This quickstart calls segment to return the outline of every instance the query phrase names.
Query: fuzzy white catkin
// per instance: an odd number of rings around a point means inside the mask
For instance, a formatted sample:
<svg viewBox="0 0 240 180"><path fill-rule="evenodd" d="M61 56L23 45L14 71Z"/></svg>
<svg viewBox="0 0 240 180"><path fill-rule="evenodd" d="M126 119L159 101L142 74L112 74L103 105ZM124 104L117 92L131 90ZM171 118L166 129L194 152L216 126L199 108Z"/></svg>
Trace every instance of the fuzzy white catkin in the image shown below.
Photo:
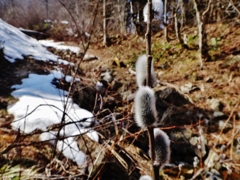
<svg viewBox="0 0 240 180"><path fill-rule="evenodd" d="M142 55L138 58L135 66L136 70L136 79L138 87L143 86L146 84L147 70L147 57L144 53L144 55ZM153 62L152 60L151 69L151 82L153 86L156 84L157 80L154 70Z"/></svg>
<svg viewBox="0 0 240 180"><path fill-rule="evenodd" d="M138 126L142 128L145 128L152 125L152 124L156 122L157 118L157 112L155 104L156 99L155 98L154 90L147 86L142 86L141 88L140 86L136 94L134 102L135 110L135 119Z"/></svg>
<svg viewBox="0 0 240 180"><path fill-rule="evenodd" d="M147 175L142 175L144 176L141 176L139 180L152 180L151 176Z"/></svg>
<svg viewBox="0 0 240 180"><path fill-rule="evenodd" d="M154 131L155 150L155 161L161 165L162 167L165 164L169 162L170 158L170 152L171 154L170 147L170 141L168 135L163 131L157 128L155 128Z"/></svg>
<svg viewBox="0 0 240 180"><path fill-rule="evenodd" d="M154 13L154 19L156 19L161 20L163 13L163 4L162 0L152 0L152 10ZM144 20L144 22L147 22L148 10L148 4L146 4L143 10Z"/></svg>

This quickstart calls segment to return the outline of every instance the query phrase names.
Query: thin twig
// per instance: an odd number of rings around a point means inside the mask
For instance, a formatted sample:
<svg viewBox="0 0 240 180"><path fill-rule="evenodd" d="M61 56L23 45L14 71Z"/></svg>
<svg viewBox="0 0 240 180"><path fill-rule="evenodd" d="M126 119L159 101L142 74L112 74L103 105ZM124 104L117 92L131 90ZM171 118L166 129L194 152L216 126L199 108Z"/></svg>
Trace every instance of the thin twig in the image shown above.
<svg viewBox="0 0 240 180"><path fill-rule="evenodd" d="M229 1L229 2L233 8L238 14L238 16L240 16L240 12L236 6L234 4L232 0Z"/></svg>
<svg viewBox="0 0 240 180"><path fill-rule="evenodd" d="M152 165L153 174L153 178L154 180L158 180L159 178L159 173L160 165L155 165L155 155L154 144L155 146L154 141L154 136L153 127L148 127L147 130L148 130L149 142L150 150Z"/></svg>
<svg viewBox="0 0 240 180"><path fill-rule="evenodd" d="M233 116L236 109L239 105L239 104L238 102L232 110L228 118L222 128L219 134L218 133L218 138L217 136L214 146L215 148L218 143L221 135L222 135L224 128L224 126L225 128L227 124Z"/></svg>
<svg viewBox="0 0 240 180"><path fill-rule="evenodd" d="M151 44L151 29L152 11L152 0L148 0L148 7L147 26L147 30L145 35L146 43L146 47L147 65L147 69L146 86L152 87L151 76L152 61ZM154 164L155 160L155 153L154 136L153 127L148 127L147 130L148 128L149 143L151 155L152 164L153 178L154 180L158 180L159 178L159 168L160 166Z"/></svg>
<svg viewBox="0 0 240 180"><path fill-rule="evenodd" d="M151 87L152 84L151 79L151 66L152 62L151 47L151 22L152 16L151 18L152 14L152 0L148 0L148 15L147 26L147 30L145 35L146 43L146 47L147 63L147 70L146 85L150 87Z"/></svg>
<svg viewBox="0 0 240 180"><path fill-rule="evenodd" d="M236 115L234 115L233 118L233 124L232 137L231 143L230 154L230 158L232 161L233 157L233 142L235 141L233 141L235 133L236 127L235 121L236 119Z"/></svg>

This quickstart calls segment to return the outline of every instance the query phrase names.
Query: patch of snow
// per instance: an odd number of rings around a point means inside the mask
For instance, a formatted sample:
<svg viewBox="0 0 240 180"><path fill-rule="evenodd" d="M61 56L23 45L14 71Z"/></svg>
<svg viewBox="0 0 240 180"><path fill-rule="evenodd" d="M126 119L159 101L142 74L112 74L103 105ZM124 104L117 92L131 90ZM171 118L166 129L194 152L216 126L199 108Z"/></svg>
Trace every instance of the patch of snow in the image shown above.
<svg viewBox="0 0 240 180"><path fill-rule="evenodd" d="M72 28L66 28L67 35L72 36L74 35L74 32Z"/></svg>
<svg viewBox="0 0 240 180"><path fill-rule="evenodd" d="M66 75L65 80L65 81L70 83L73 79L73 77L68 75ZM75 82L79 82L81 80L79 78L75 78Z"/></svg>
<svg viewBox="0 0 240 180"><path fill-rule="evenodd" d="M90 37L90 34L87 32L85 32L85 36L88 37Z"/></svg>
<svg viewBox="0 0 240 180"><path fill-rule="evenodd" d="M84 58L83 59L84 61L97 60L99 59L94 55L89 54L85 54Z"/></svg>
<svg viewBox="0 0 240 180"><path fill-rule="evenodd" d="M99 142L99 137L96 131L90 130L92 131L90 131L87 133L88 137L94 141Z"/></svg>
<svg viewBox="0 0 240 180"><path fill-rule="evenodd" d="M60 123L62 117L63 111L63 104L66 99L67 92L56 88L51 82L55 78L61 78L61 73L52 71L52 74L44 75L30 74L28 79L23 79L21 85L15 85L11 87L17 89L12 92L12 95L20 100L13 105L8 107L8 112L14 115L15 119L12 124L12 126L15 130L20 129L22 132L29 133L36 129L46 130L48 125L49 126L52 124ZM79 108L77 104L73 104L71 98L68 103L67 111L67 115L65 119L66 122L76 122L80 120L85 118L89 121L88 124L92 123L92 119L93 115L88 111L84 109ZM79 122L75 129L78 131L77 127L81 129L84 123ZM25 117L25 115L31 113L29 116ZM71 129L71 134L73 131ZM35 120L38 119L38 121Z"/></svg>
<svg viewBox="0 0 240 180"><path fill-rule="evenodd" d="M41 141L48 141L53 144L55 143L56 139L56 132L51 131L49 132L44 132L39 136L41 137L39 137Z"/></svg>
<svg viewBox="0 0 240 180"><path fill-rule="evenodd" d="M45 19L44 22L45 23L51 23L53 21L49 19Z"/></svg>
<svg viewBox="0 0 240 180"><path fill-rule="evenodd" d="M64 20L59 23L67 25L70 23L68 21L64 21Z"/></svg>
<svg viewBox="0 0 240 180"><path fill-rule="evenodd" d="M82 165L86 160L86 156L83 152L79 150L77 143L72 136L86 133L93 141L99 141L97 132L88 127L94 123L93 113L81 108L76 103L75 105L70 97L67 101L68 92L63 90L58 89L51 83L55 78L60 79L65 78L66 81L70 82L73 78L70 76L65 76L58 67L55 67L56 70L47 75L29 74L28 78L22 79L22 84L14 85L11 87L15 90L10 94L20 100L18 101L7 108L9 114L14 114L14 119L11 125L13 129L18 130L24 133L30 133L37 129L44 131L46 131L49 126L60 123L64 113L64 107L66 104L66 114L64 119L66 124L59 134L66 139L56 141L56 132L51 131L49 132L43 132L40 136L40 140L44 141L48 140L52 143L57 143L58 150L63 153L66 157L75 161L78 165ZM65 65L75 65L63 60L48 51L42 44L46 45L51 42L59 48L64 49L69 49L75 52L79 52L80 48L76 47L63 46L62 43L54 43L51 41L43 41L40 43L35 39L28 36L21 32L19 29L12 26L0 19L0 43L4 50L4 55L7 60L13 63L18 59L23 60L25 56L30 56L34 59L37 60L61 63Z"/></svg>
<svg viewBox="0 0 240 180"><path fill-rule="evenodd" d="M0 41L3 42L4 52L4 57L9 61L13 63L16 59L23 60L25 56L30 56L34 59L43 61L47 61L49 60L53 61L57 61L58 57L55 55L51 53L44 47L35 39L30 37L23 33L17 28L5 22L1 19L0 20Z"/></svg>
<svg viewBox="0 0 240 180"><path fill-rule="evenodd" d="M77 142L75 141L73 137L69 137L62 140L58 140L57 143L57 149L61 152L62 152L64 156L70 159L71 159L76 162L79 166L83 165L86 160L86 155L80 150L79 150ZM55 144L56 137L56 133L52 132L44 132L46 133L42 133L40 136L41 141L46 141L51 140L50 142L53 144Z"/></svg>
<svg viewBox="0 0 240 180"><path fill-rule="evenodd" d="M68 65L73 66L75 66L75 64L71 62L66 61L66 60L59 59L57 60L58 64Z"/></svg>
<svg viewBox="0 0 240 180"><path fill-rule="evenodd" d="M22 84L13 86L11 87L17 89L12 92L13 96L20 100L12 105L8 106L8 112L14 115L14 119L11 125L13 129L18 130L25 133L30 133L37 129L42 129L40 130L46 131L48 126L60 123L63 115L64 108L64 104L66 100L67 91L62 90L58 89L51 83L54 78L62 78L63 73L59 71L52 71L52 73L48 75L44 75L30 74L28 78L22 80ZM62 152L65 156L71 159L80 165L85 161L86 155L78 149L77 144L70 136L79 135L85 132L93 141L98 141L98 133L88 128L85 128L94 122L93 114L86 110L81 108L76 104L73 103L71 98L68 101L66 112L67 114L65 117L65 123L68 123L64 127L60 132L60 136L67 137L62 141L58 141L57 144L58 150ZM47 132L49 133L44 133L40 136L40 140L50 140L51 144L55 142L54 137L55 139L56 132Z"/></svg>
<svg viewBox="0 0 240 180"><path fill-rule="evenodd" d="M57 146L58 150L60 149L65 157L66 157L75 161L79 166L83 165L83 164L86 160L86 156L83 152L79 150L77 142L75 141L73 137L68 137L70 138L65 139L62 141L58 141Z"/></svg>
<svg viewBox="0 0 240 180"><path fill-rule="evenodd" d="M63 50L69 50L77 54L80 52L80 48L76 46L72 46L64 45L63 46L64 42L56 42L52 40L39 40L39 41L43 46L48 47L52 47L56 49Z"/></svg>

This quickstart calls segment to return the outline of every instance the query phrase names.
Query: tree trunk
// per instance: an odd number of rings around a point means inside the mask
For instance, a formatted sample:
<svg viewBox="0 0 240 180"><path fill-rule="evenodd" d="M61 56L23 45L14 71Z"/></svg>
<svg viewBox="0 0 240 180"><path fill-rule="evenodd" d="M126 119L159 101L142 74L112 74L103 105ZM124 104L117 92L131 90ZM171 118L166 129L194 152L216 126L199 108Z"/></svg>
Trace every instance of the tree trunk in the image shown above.
<svg viewBox="0 0 240 180"><path fill-rule="evenodd" d="M125 1L121 3L121 0L119 5L120 7L120 13L119 11L120 15L120 26L121 32L120 30L121 34L127 33L126 32L126 23L127 25L125 15L126 15L125 11L126 3Z"/></svg>
<svg viewBox="0 0 240 180"><path fill-rule="evenodd" d="M178 7L177 5L177 7L174 11L174 23L176 38L178 39L179 43L183 45L183 41L181 37L181 34L180 29L178 23L177 13L179 5Z"/></svg>
<svg viewBox="0 0 240 180"><path fill-rule="evenodd" d="M76 16L77 16L76 21L78 25L80 24L79 19L79 9L78 0L75 0L75 4Z"/></svg>
<svg viewBox="0 0 240 180"><path fill-rule="evenodd" d="M130 1L130 7L131 21L130 19L131 23L130 27L131 29L130 30L131 34L135 34L136 32L136 28L133 22L134 22L133 15L133 3L134 2Z"/></svg>
<svg viewBox="0 0 240 180"><path fill-rule="evenodd" d="M198 5L196 1L197 0L193 0L194 8L196 12L196 16L198 27L199 45L198 53L201 70L203 67L203 63L204 61L209 59L210 57L208 53L207 36L207 34L205 32L205 25L203 21L202 20L201 15L198 9ZM205 15L208 10L208 9L203 13L203 17ZM210 1L211 3L211 0ZM210 3L209 4L210 6Z"/></svg>
<svg viewBox="0 0 240 180"><path fill-rule="evenodd" d="M148 7L147 26L147 30L145 35L146 41L146 46L147 64L147 70L146 85L150 87L152 87L151 72L152 63L151 44L151 31L152 9L152 0L148 0ZM155 165L155 151L154 136L153 127L148 127L148 131L149 141L150 150L152 165L153 176L153 180L159 180L159 165Z"/></svg>
<svg viewBox="0 0 240 180"><path fill-rule="evenodd" d="M151 46L151 22L152 18L151 16L152 12L151 14L152 8L152 0L148 0L148 14L147 19L148 17L147 22L147 30L145 35L146 43L146 52L148 65L147 67L147 71L146 84L151 87L151 65L152 61Z"/></svg>
<svg viewBox="0 0 240 180"><path fill-rule="evenodd" d="M178 1L181 14L181 24L180 29L181 31L185 23L186 19L185 14L185 10L183 0L180 0Z"/></svg>
<svg viewBox="0 0 240 180"><path fill-rule="evenodd" d="M107 0L103 0L103 45L107 45L107 36L106 21L106 2L105 1Z"/></svg>
<svg viewBox="0 0 240 180"><path fill-rule="evenodd" d="M48 21L49 17L49 11L48 4L48 0L45 0L46 14L46 18Z"/></svg>
<svg viewBox="0 0 240 180"><path fill-rule="evenodd" d="M165 0L164 5L164 37L167 42L169 42L168 34L167 23L167 0Z"/></svg>

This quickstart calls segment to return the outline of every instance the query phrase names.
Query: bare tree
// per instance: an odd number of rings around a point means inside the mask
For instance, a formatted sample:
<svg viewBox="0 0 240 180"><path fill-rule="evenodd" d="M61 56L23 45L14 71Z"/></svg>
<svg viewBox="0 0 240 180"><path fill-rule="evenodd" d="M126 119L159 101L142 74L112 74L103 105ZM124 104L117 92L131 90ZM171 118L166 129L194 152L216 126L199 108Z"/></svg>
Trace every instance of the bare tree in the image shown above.
<svg viewBox="0 0 240 180"><path fill-rule="evenodd" d="M168 36L167 21L167 5L168 1L166 0L165 0L164 5L164 36L166 41L168 42L169 40Z"/></svg>
<svg viewBox="0 0 240 180"><path fill-rule="evenodd" d="M106 20L106 2L107 1L103 0L103 45L107 45L107 35Z"/></svg>
<svg viewBox="0 0 240 180"><path fill-rule="evenodd" d="M118 22L120 23L118 23L120 27L119 28L119 32L120 34L124 34L126 31L126 12L125 14L126 10L125 12L126 5L126 1L117 0L118 4L117 2L117 7L118 11L117 11L119 15L118 16Z"/></svg>
<svg viewBox="0 0 240 180"><path fill-rule="evenodd" d="M152 1L150 0L148 0L147 9L147 30L145 35L146 43L146 50L148 66L147 67L147 76L146 80L147 80L146 84L151 87L151 66L152 60L151 43L151 22L152 18L151 14L152 8Z"/></svg>
<svg viewBox="0 0 240 180"><path fill-rule="evenodd" d="M132 0L130 0L130 15L131 13L130 21L131 25L130 23L131 28L130 26L131 30L131 34L133 32L137 32L135 30L135 26L133 26L134 20L133 13L134 15L133 4ZM137 20L137 22L138 22L138 21Z"/></svg>
<svg viewBox="0 0 240 180"><path fill-rule="evenodd" d="M146 46L147 64L147 70L146 85L150 87L152 87L151 76L152 59L151 44L151 30L152 12L152 0L148 0L147 9L147 30L145 36L146 42ZM154 163L155 161L155 156L154 137L154 133L153 128L154 127L150 126L146 128L148 129L149 142L150 150L150 151L152 163L153 177L154 180L158 180L159 178L159 169L160 167Z"/></svg>
<svg viewBox="0 0 240 180"><path fill-rule="evenodd" d="M46 19L49 19L49 9L48 0L45 0L46 12Z"/></svg>
<svg viewBox="0 0 240 180"><path fill-rule="evenodd" d="M181 35L179 24L178 18L177 14L180 6L181 6L182 2L182 0L179 0L176 6L173 11L174 15L174 23L176 38L178 39L179 43L183 45L183 41Z"/></svg>
<svg viewBox="0 0 240 180"><path fill-rule="evenodd" d="M200 67L203 68L203 62L209 59L210 57L208 53L207 36L206 32L205 31L205 26L204 17L206 13L209 9L211 2L211 0L209 0L209 2L206 10L201 14L199 10L198 5L196 1L197 0L193 0L194 10L195 8L196 13L196 17L198 29L199 43L198 42L199 50L198 48L199 56Z"/></svg>

